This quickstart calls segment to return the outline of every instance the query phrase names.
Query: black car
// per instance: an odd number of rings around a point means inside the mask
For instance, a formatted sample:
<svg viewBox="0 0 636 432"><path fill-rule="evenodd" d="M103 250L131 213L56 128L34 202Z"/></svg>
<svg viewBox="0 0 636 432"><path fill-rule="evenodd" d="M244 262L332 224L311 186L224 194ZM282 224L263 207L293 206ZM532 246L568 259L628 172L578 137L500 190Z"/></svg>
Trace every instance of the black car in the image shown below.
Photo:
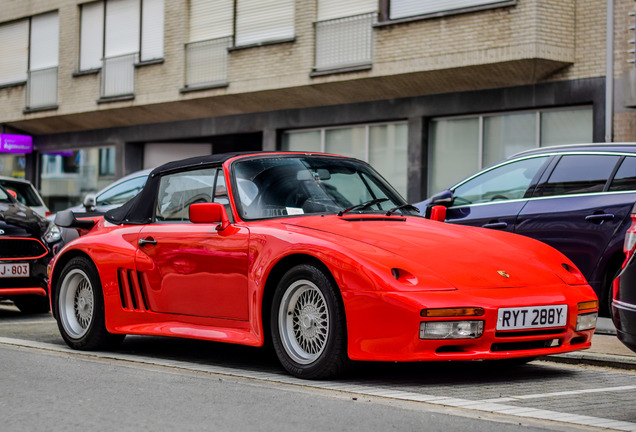
<svg viewBox="0 0 636 432"><path fill-rule="evenodd" d="M585 144L540 148L520 153L476 174L416 205L422 213L430 214L431 207L438 205L447 207L446 218L448 222L509 231L535 238L556 248L569 257L581 270L599 297L604 313L609 315L612 295L612 282L625 259L623 244L625 233L631 223L630 212L636 200L636 143L624 144Z"/></svg>
<svg viewBox="0 0 636 432"><path fill-rule="evenodd" d="M636 204L632 210L631 216L632 222L625 236L624 247L624 251L627 257L623 265L623 269L614 282L612 309L612 318L617 331L618 338L628 347L636 353Z"/></svg>
<svg viewBox="0 0 636 432"><path fill-rule="evenodd" d="M50 260L63 244L61 229L16 200L16 198L5 189L0 186L0 299L10 299L24 313L43 313L49 311L49 300L47 294L47 266Z"/></svg>

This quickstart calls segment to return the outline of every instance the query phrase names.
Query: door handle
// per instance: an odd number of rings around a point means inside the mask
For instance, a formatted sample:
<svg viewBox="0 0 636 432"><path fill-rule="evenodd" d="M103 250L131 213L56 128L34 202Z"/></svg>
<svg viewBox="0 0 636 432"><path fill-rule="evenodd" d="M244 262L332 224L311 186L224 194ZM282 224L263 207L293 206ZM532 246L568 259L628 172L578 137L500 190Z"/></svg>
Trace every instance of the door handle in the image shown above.
<svg viewBox="0 0 636 432"><path fill-rule="evenodd" d="M151 237L147 237L149 238L141 239L138 241L138 245L141 247L148 245L156 245L157 243L158 242Z"/></svg>
<svg viewBox="0 0 636 432"><path fill-rule="evenodd" d="M589 215L585 217L585 220L589 222L599 224L599 225L606 221L609 221L614 219L614 214L605 213L603 214L595 214Z"/></svg>
<svg viewBox="0 0 636 432"><path fill-rule="evenodd" d="M483 228L498 229L503 229L507 228L508 224L505 222L492 222L494 223L489 223L482 225Z"/></svg>

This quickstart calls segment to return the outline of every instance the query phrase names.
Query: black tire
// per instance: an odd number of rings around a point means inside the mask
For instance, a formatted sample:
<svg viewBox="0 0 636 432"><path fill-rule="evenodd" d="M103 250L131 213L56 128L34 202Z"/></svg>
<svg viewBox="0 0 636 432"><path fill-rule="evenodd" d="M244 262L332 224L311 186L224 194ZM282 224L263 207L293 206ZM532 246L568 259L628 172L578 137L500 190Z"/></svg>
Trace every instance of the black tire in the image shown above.
<svg viewBox="0 0 636 432"><path fill-rule="evenodd" d="M105 325L105 313L102 288L98 273L93 263L85 257L77 257L70 260L64 267L55 287L57 312L56 317L59 330L64 341L72 348L82 350L92 350L112 348L118 346L123 340L126 335L112 334L107 331Z"/></svg>
<svg viewBox="0 0 636 432"><path fill-rule="evenodd" d="M27 314L40 314L49 312L50 308L50 304L48 297L44 296L34 295L26 295L18 297L12 298L14 304L22 313Z"/></svg>
<svg viewBox="0 0 636 432"><path fill-rule="evenodd" d="M321 379L332 378L342 374L348 367L345 315L338 288L324 272L313 265L302 264L289 269L279 282L273 297L270 319L270 324L273 348L282 366L291 374L299 378L312 379Z"/></svg>

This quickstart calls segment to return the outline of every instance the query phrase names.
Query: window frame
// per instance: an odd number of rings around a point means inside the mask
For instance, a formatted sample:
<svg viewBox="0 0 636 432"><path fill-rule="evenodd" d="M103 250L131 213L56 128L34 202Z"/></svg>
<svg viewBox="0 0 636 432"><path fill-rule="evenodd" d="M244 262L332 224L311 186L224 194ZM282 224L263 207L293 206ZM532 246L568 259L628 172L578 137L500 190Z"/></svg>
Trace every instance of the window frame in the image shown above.
<svg viewBox="0 0 636 432"><path fill-rule="evenodd" d="M462 7L451 9L441 9L437 11L412 15L396 18L391 18L390 15L391 4L392 0L379 0L379 4L378 23L374 26L379 27L430 19L462 14L493 9L518 6L519 0L494 0L490 3L479 5Z"/></svg>
<svg viewBox="0 0 636 432"><path fill-rule="evenodd" d="M224 170L222 165L205 165L207 166L196 167L192 169L174 171L165 173L160 176L153 205L152 220L149 224L166 224L185 223L192 224L192 223L189 217L189 204L188 207L188 211L187 218L182 220L160 219L158 217L159 208L161 201L159 195L161 192L161 184L165 178L177 175L186 175L190 173L209 170L213 172L211 175L213 178L211 189L210 203L219 202L214 199L217 197L216 192L219 177L223 177L226 194L227 202L220 202L225 206L230 221L234 220L233 216L232 216L228 189L225 180ZM186 207L179 210L180 212L186 210Z"/></svg>

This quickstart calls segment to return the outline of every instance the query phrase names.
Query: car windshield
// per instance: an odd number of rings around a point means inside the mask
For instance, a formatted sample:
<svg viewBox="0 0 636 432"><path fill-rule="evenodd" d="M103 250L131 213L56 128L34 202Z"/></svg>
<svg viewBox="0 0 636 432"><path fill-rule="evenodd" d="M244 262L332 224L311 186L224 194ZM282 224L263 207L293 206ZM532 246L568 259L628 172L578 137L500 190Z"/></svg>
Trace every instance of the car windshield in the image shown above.
<svg viewBox="0 0 636 432"><path fill-rule="evenodd" d="M353 160L348 160L332 157L301 156L297 157L278 157L242 160L233 165L237 203L242 219L257 219L297 215L335 213L342 215L346 213L383 213L417 215L416 211L408 207L402 197L375 172L366 164Z"/></svg>

